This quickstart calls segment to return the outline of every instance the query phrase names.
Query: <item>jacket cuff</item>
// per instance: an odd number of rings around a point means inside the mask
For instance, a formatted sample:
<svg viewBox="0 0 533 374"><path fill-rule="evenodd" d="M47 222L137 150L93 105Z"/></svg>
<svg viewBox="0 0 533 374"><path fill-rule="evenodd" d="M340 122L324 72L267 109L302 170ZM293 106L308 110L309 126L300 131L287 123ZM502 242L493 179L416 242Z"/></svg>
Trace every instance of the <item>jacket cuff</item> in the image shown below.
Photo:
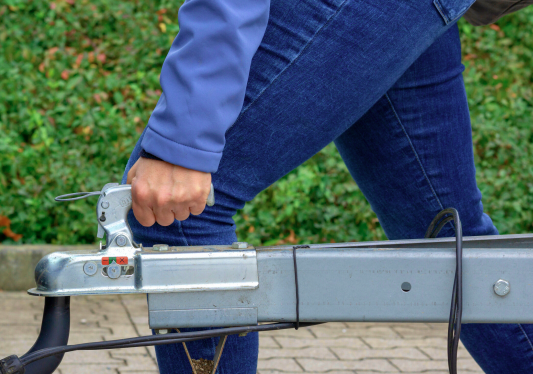
<svg viewBox="0 0 533 374"><path fill-rule="evenodd" d="M144 149L141 149L140 156L141 157L145 158L150 159L156 160L163 161L162 159L145 151Z"/></svg>
<svg viewBox="0 0 533 374"><path fill-rule="evenodd" d="M213 173L217 171L222 156L222 152L212 152L198 149L178 143L160 135L151 128L147 126L141 145L143 151L150 155L172 164L181 166L190 169L205 172Z"/></svg>

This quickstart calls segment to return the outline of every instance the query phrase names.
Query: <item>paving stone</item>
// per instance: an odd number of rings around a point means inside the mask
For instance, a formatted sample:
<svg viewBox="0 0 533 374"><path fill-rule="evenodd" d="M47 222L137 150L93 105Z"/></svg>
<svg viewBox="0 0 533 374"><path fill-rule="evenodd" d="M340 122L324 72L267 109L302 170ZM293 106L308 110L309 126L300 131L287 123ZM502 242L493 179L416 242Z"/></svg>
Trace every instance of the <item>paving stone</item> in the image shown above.
<svg viewBox="0 0 533 374"><path fill-rule="evenodd" d="M437 337L432 338L410 339L400 339L402 338L395 339L373 338L362 338L365 342L373 348L384 348L407 347L434 347L439 348L447 346L447 339L444 337L441 338Z"/></svg>
<svg viewBox="0 0 533 374"><path fill-rule="evenodd" d="M345 323L327 323L303 329L274 331L260 334L260 347L259 374L306 373L355 374L397 374L399 370L390 363L392 362L407 373L447 374L446 351L447 323ZM88 296L71 298L71 332L69 344L118 339L141 335L152 335L148 327L146 295L131 295L125 296L107 295L103 296ZM16 292L0 294L0 337L0 357L24 353L34 344L40 326L44 299ZM56 374L73 374L98 373L107 374L158 373L154 347L137 347L130 349L73 352L66 355ZM459 370L465 373L483 373L461 344L459 351Z"/></svg>
<svg viewBox="0 0 533 374"><path fill-rule="evenodd" d="M121 339L128 338L134 336L138 336L137 330L131 325L120 325L114 327L108 328L108 332L104 334L107 340Z"/></svg>
<svg viewBox="0 0 533 374"><path fill-rule="evenodd" d="M15 339L37 338L39 330L39 327L32 325L17 325L8 324L4 325L0 325L0 337L4 338ZM0 317L3 319L1 312L0 313Z"/></svg>
<svg viewBox="0 0 533 374"><path fill-rule="evenodd" d="M42 319L42 313L37 313L32 310L30 311L25 311L25 313L21 313L20 311L2 311L0 321L0 325L9 326L17 326L21 325L28 326L40 326Z"/></svg>
<svg viewBox="0 0 533 374"><path fill-rule="evenodd" d="M435 360L447 360L447 348L445 347L441 348L423 347L419 347L418 349L422 351L430 357ZM467 350L463 347L459 346L458 353L458 358L469 358L471 357Z"/></svg>
<svg viewBox="0 0 533 374"><path fill-rule="evenodd" d="M157 366L153 360L148 354L132 356L128 355L123 355L115 353L113 356L115 358L121 358L125 361L126 365L121 365L120 370L121 372L138 371L143 371L157 370Z"/></svg>
<svg viewBox="0 0 533 374"><path fill-rule="evenodd" d="M142 356L143 355L150 355L150 357L156 357L151 355L150 350L147 349L147 347L136 347L132 348L114 349L107 350L105 351L113 357L125 356L138 355Z"/></svg>
<svg viewBox="0 0 533 374"><path fill-rule="evenodd" d="M261 348L259 351L259 359L280 358L315 358L329 360L335 360L337 359L335 355L325 347L317 347L315 348L286 349L277 349Z"/></svg>
<svg viewBox="0 0 533 374"><path fill-rule="evenodd" d="M60 364L59 370L61 374L96 374L94 373L103 374L118 374L117 366L104 365L94 364Z"/></svg>
<svg viewBox="0 0 533 374"><path fill-rule="evenodd" d="M151 347L146 347L146 348L148 351L151 357L155 360L156 360L156 356L155 347L153 346L149 346Z"/></svg>
<svg viewBox="0 0 533 374"><path fill-rule="evenodd" d="M270 370L278 370L284 372L304 372L294 359L287 359L283 358L281 359L275 358L277 359L259 360L258 363L258 370L260 371L269 369Z"/></svg>
<svg viewBox="0 0 533 374"><path fill-rule="evenodd" d="M9 334L1 336L3 337L0 340L0 352L5 352L9 355L14 354L21 355L25 353L32 347L35 342L36 338L25 339L21 339L13 340L5 337L9 337ZM4 357L6 356L1 356Z"/></svg>
<svg viewBox="0 0 533 374"><path fill-rule="evenodd" d="M319 338L327 338L352 337L375 337L394 338L398 338L401 336L391 328L386 326L378 326L363 328L341 328L335 329L329 328L325 328L318 326L311 329L314 334Z"/></svg>
<svg viewBox="0 0 533 374"><path fill-rule="evenodd" d="M260 349L265 348L281 348L281 346L275 341L273 337L266 337L261 334L263 333L260 333L259 336L259 345Z"/></svg>
<svg viewBox="0 0 533 374"><path fill-rule="evenodd" d="M444 331L442 332L447 332L448 327L448 323L426 323L427 326L434 330L435 330Z"/></svg>
<svg viewBox="0 0 533 374"><path fill-rule="evenodd" d="M316 337L306 328L305 328L297 330L293 329L276 330L261 332L262 335L266 337L268 336L285 337L290 337L302 339L312 339Z"/></svg>
<svg viewBox="0 0 533 374"><path fill-rule="evenodd" d="M357 360L367 358L406 358L420 360L428 360L430 359L416 348L403 348L381 349L339 348L332 347L334 348L329 348L342 360Z"/></svg>
<svg viewBox="0 0 533 374"><path fill-rule="evenodd" d="M367 348L367 344L366 346L361 339L357 338L348 338L326 339L300 339L284 337L274 337L275 341L279 343L283 348L293 348L316 347L348 347L363 348Z"/></svg>
<svg viewBox="0 0 533 374"><path fill-rule="evenodd" d="M390 364L387 360L381 359L366 359L355 361L330 361L315 359L300 358L302 359L296 359L299 364L308 372L327 372L331 370L373 370L379 372L386 371L399 373L398 372L395 367Z"/></svg>
<svg viewBox="0 0 533 374"><path fill-rule="evenodd" d="M61 365L68 364L102 364L121 365L125 364L125 359L118 359L111 357L108 351L75 351L65 354L63 359Z"/></svg>
<svg viewBox="0 0 533 374"><path fill-rule="evenodd" d="M113 333L113 329L109 327L103 327L95 325L91 325L87 326L82 324L75 324L75 325L71 327L70 332L71 336L78 335L83 335L87 333L94 334L103 335L101 336L108 335L112 335Z"/></svg>
<svg viewBox="0 0 533 374"><path fill-rule="evenodd" d="M391 359L390 361L395 365L403 372L421 372L431 370L441 370L447 373L448 369L447 361L443 360L435 361L408 360L402 359ZM457 364L458 372L469 371L477 371L481 370L477 364L471 359L458 359Z"/></svg>
<svg viewBox="0 0 533 374"><path fill-rule="evenodd" d="M348 323L344 322L329 322L327 323L326 323L318 325L320 328L329 328L336 329L349 328ZM311 327L311 329L314 328L316 327Z"/></svg>
<svg viewBox="0 0 533 374"><path fill-rule="evenodd" d="M410 373L413 374L444 374L448 373L448 371L444 372L445 371L423 371L425 372ZM356 373L354 374L378 374L374 371L358 370L354 372ZM396 374L399 372L397 371L393 372L378 372L381 374ZM471 374L473 373L468 373Z"/></svg>
<svg viewBox="0 0 533 374"><path fill-rule="evenodd" d="M288 371L268 370L261 370L256 373L258 374L284 374L289 373ZM346 371L344 370L340 371L336 370L332 370L327 372L327 374L353 374L356 372L354 371ZM318 373L316 372L310 372L306 371L305 373ZM372 374L377 374L376 372L372 372ZM393 373L397 374L398 372Z"/></svg>
<svg viewBox="0 0 533 374"><path fill-rule="evenodd" d="M437 337L441 337L443 332L442 330L428 328L424 329L415 329L408 327L393 327L392 329L399 334L402 338L416 338Z"/></svg>

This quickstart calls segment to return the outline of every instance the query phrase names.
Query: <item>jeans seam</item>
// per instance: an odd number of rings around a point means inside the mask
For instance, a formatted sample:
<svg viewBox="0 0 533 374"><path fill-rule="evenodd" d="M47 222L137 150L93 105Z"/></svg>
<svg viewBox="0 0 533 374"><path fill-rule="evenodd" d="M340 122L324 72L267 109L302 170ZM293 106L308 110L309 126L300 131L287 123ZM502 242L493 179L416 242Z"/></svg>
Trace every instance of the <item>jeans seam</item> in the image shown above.
<svg viewBox="0 0 533 374"><path fill-rule="evenodd" d="M533 352L533 345L527 334L521 325L522 324L517 324L522 332L526 338L526 339L528 342Z"/></svg>
<svg viewBox="0 0 533 374"><path fill-rule="evenodd" d="M339 6L338 8L315 33L308 41L304 47L292 61L280 71L268 85L262 89L258 95L239 115L232 125L228 128L228 132L238 121L263 94L266 90L272 86L282 74L298 60L309 47L313 41L330 22L334 17L338 15L341 10L348 1L349 0L344 0Z"/></svg>
<svg viewBox="0 0 533 374"><path fill-rule="evenodd" d="M183 230L182 224L181 221L178 221L179 231L182 236L186 246L189 246L187 238Z"/></svg>
<svg viewBox="0 0 533 374"><path fill-rule="evenodd" d="M441 209L445 209L444 208L434 188L431 183L427 174L424 168L413 144L402 122L399 117L389 96L386 92L385 96L395 117L397 120L405 136L409 143L409 145L412 151L413 152L423 174L433 194ZM455 226L454 229L455 231Z"/></svg>
<svg viewBox="0 0 533 374"><path fill-rule="evenodd" d="M446 25L450 23L451 22L448 18L444 13L441 8L440 3L436 0L433 3L444 20Z"/></svg>

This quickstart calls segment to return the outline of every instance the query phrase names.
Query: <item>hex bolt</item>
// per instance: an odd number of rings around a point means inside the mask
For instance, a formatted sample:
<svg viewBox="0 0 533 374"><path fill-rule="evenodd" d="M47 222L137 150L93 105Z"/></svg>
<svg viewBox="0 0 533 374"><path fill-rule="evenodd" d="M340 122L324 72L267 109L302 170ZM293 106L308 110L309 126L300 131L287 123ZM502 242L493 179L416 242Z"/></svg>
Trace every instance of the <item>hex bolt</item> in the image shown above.
<svg viewBox="0 0 533 374"><path fill-rule="evenodd" d="M171 331L168 329L158 329L160 330L156 330L156 334L159 335L163 334L167 334Z"/></svg>
<svg viewBox="0 0 533 374"><path fill-rule="evenodd" d="M232 244L232 248L235 249L246 249L248 247L248 243L246 242L235 242Z"/></svg>
<svg viewBox="0 0 533 374"><path fill-rule="evenodd" d="M166 244L154 244L153 249L155 251L167 251L169 250L169 246Z"/></svg>
<svg viewBox="0 0 533 374"><path fill-rule="evenodd" d="M510 284L507 280L499 279L494 285L493 287L494 291L497 295L502 297L507 295L510 291Z"/></svg>
<svg viewBox="0 0 533 374"><path fill-rule="evenodd" d="M95 275L97 271L98 267L96 263L92 261L91 261L84 263L83 269L84 273L89 276Z"/></svg>
<svg viewBox="0 0 533 374"><path fill-rule="evenodd" d="M121 267L114 262L113 263L113 264L109 266L108 265L107 271L108 277L112 279L116 279L120 277L121 273Z"/></svg>
<svg viewBox="0 0 533 374"><path fill-rule="evenodd" d="M117 235L116 241L115 239L117 245L122 247L126 245L127 244L127 240L125 236L123 235L119 235L118 237Z"/></svg>
<svg viewBox="0 0 533 374"><path fill-rule="evenodd" d="M104 210L105 209L109 208L109 204L110 205L108 201L103 201L101 202L101 206Z"/></svg>

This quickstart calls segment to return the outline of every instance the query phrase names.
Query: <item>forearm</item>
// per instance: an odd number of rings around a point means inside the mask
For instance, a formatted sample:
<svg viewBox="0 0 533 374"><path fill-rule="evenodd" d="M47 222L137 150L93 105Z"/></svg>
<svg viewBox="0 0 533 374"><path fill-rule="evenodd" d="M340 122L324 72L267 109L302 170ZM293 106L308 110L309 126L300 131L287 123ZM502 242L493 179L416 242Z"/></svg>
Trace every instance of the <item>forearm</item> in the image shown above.
<svg viewBox="0 0 533 374"><path fill-rule="evenodd" d="M242 107L252 58L260 43L267 25L269 9L269 0L242 1L238 0L189 0L181 8L179 13L180 31L173 43L162 69L160 81L163 93L149 121L147 130L141 145L146 152L170 163L205 172L213 172L217 170L225 142L225 132L236 119Z"/></svg>

